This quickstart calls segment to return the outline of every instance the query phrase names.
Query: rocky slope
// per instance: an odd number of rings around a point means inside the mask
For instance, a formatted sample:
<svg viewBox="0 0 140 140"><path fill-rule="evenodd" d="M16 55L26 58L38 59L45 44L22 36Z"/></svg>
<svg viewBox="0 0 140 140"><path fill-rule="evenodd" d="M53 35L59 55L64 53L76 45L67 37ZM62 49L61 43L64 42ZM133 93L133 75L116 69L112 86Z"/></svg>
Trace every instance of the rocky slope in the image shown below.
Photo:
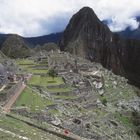
<svg viewBox="0 0 140 140"><path fill-rule="evenodd" d="M18 35L11 34L13 35L8 35L8 36L2 45L1 50L6 56L13 58L20 58L29 56L30 52L30 48L29 50L28 46L23 39L23 38Z"/></svg>
<svg viewBox="0 0 140 140"><path fill-rule="evenodd" d="M0 50L0 61L7 58Z"/></svg>
<svg viewBox="0 0 140 140"><path fill-rule="evenodd" d="M26 84L28 85L21 95L17 100L11 109L10 118L3 116L2 111L0 111L0 121L0 139L6 138L11 140L10 137L7 133L3 134L2 132L12 132L15 136L12 140L16 140L19 135L31 139L42 139L50 138L51 140L60 138L55 134L59 132L66 136L61 138L68 140L67 136L76 136L80 137L79 140L87 139L88 140L139 140L140 130L139 132L140 122L140 100L138 95L140 95L140 90L134 86L128 84L126 79L123 77L117 76L103 67L98 63L91 62L88 60L57 50L57 51L46 52L43 56L39 53L36 57L32 57L25 59L17 59L16 63L19 67L20 73L14 69L17 75L21 74L21 76L32 72L32 77ZM16 86L10 83L0 93L2 96L0 103L3 106L7 100L8 95L12 95L7 91L11 91ZM0 72L4 75L3 67L8 65L4 62L0 69ZM44 130L52 129L53 133L49 134ZM14 65L11 63L7 63L11 70ZM54 78L50 72L50 70L54 70L55 74ZM70 133L66 135L66 130ZM78 138L74 138L73 140L78 140ZM43 134L42 132L43 127Z"/></svg>
<svg viewBox="0 0 140 140"><path fill-rule="evenodd" d="M140 94L140 91L134 86L129 85L124 77L116 76L110 71L104 68L98 63L93 63L89 61L65 52L54 51L46 54L46 59L44 56L43 61L38 58L42 58L40 57L32 59L35 60L32 66L27 65L20 65L29 70L28 67L30 67L30 72L33 72L36 65L36 69L40 70L41 68L50 70L53 69L58 74L57 77L50 77L51 74L42 73L41 69L37 76L35 72L32 76L31 81L28 82L28 88L26 88L26 92L22 93L22 95L17 101L13 107L12 113L20 115L32 120L37 120L40 125L46 123L51 124L69 131L69 132L88 139L89 140L139 140L139 125L140 101L137 95ZM24 64L32 60L24 59ZM63 81L59 82L62 76ZM43 102L43 106L39 105ZM32 102L29 102L31 98Z"/></svg>
<svg viewBox="0 0 140 140"><path fill-rule="evenodd" d="M63 93L59 92L59 94L55 93L50 93L50 96L56 95L55 98L55 102L57 105L58 110L63 112L62 114L57 116L61 121L62 127L66 128L72 132L77 134L88 139L111 140L115 139L120 140L136 139L134 140L140 139L132 131L139 133L139 107L140 101L137 95L140 93L138 89L133 86L129 85L124 77L116 76L111 72L104 68L98 63L92 63L89 61L76 56L74 56L68 53L58 53L54 52L49 55L48 63L50 67L55 67L55 68L59 75L63 77L65 83L74 88L71 93ZM133 113L136 112L137 117L133 117ZM137 122L136 127L133 123L134 121ZM65 95L68 98L64 98ZM76 98L70 98L71 96Z"/></svg>
<svg viewBox="0 0 140 140"><path fill-rule="evenodd" d="M140 60L139 56L140 52L140 43L139 41L124 39L120 38L117 34L113 34L106 25L101 22L96 15L92 9L88 7L84 7L77 13L73 16L65 30L63 34L63 36L60 42L60 49L63 51L68 51L73 54L89 59L89 60L101 63L102 65L110 70L112 70L115 74L119 74L124 76L130 80L133 84L140 86Z"/></svg>

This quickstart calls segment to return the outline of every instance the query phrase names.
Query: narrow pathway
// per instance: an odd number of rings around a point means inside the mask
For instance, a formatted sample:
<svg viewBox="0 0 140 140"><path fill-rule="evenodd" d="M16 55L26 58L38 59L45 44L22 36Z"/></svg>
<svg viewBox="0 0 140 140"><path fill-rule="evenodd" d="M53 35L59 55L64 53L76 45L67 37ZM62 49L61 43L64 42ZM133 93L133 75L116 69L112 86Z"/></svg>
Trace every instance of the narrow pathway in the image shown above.
<svg viewBox="0 0 140 140"><path fill-rule="evenodd" d="M26 85L23 81L21 84L21 86L17 92L12 96L3 108L4 113L9 113L12 106L18 98L22 92L26 87ZM29 74L28 78L27 76L27 81L31 79L32 75Z"/></svg>
<svg viewBox="0 0 140 140"><path fill-rule="evenodd" d="M18 91L11 97L7 103L3 108L4 113L9 113L12 106L15 102L24 89L25 89L26 86L23 82L22 84Z"/></svg>
<svg viewBox="0 0 140 140"><path fill-rule="evenodd" d="M0 90L1 93L2 89L3 91L6 86L7 85L5 85L4 84Z"/></svg>

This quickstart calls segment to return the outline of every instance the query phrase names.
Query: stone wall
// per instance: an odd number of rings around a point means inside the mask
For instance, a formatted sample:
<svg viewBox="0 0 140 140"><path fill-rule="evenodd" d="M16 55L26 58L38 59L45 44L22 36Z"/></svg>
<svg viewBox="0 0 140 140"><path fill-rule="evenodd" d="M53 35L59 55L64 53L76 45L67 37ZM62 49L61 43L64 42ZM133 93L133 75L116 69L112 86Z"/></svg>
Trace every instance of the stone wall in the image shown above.
<svg viewBox="0 0 140 140"><path fill-rule="evenodd" d="M21 88L22 82L21 80L20 82L14 85L9 89L6 91L6 90L0 93L0 99L1 105L2 105L6 104L11 97L12 96Z"/></svg>

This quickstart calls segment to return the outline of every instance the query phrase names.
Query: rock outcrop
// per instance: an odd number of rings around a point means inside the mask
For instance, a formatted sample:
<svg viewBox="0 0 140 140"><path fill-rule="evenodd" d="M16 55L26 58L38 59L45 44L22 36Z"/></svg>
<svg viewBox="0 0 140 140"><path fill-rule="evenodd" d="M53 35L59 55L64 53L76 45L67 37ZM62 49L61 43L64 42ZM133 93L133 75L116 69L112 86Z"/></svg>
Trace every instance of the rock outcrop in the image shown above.
<svg viewBox="0 0 140 140"><path fill-rule="evenodd" d="M101 63L102 65L117 74L124 76L129 79L132 83L140 87L140 56L139 58L140 50L140 43L139 41L124 39L120 37L116 34L112 33L107 26L100 21L92 9L88 7L84 7L77 13L73 16L65 30L63 34L63 36L60 42L60 47L61 51L68 51L73 54L89 59L89 60Z"/></svg>
<svg viewBox="0 0 140 140"><path fill-rule="evenodd" d="M8 58L0 51L0 63L1 61L2 60Z"/></svg>

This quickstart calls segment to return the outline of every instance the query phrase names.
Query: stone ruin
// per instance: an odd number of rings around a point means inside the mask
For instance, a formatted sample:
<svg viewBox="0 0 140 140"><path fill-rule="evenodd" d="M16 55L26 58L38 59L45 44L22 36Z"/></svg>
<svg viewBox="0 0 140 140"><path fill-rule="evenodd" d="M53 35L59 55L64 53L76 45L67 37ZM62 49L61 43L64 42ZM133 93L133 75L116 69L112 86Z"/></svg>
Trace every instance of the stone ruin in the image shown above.
<svg viewBox="0 0 140 140"><path fill-rule="evenodd" d="M20 87L21 89L22 81L19 82L19 83L12 85L8 85L5 89L1 91L0 96L0 105L2 105L2 106L9 101L9 100L15 93L15 92L19 91Z"/></svg>
<svg viewBox="0 0 140 140"><path fill-rule="evenodd" d="M0 84L1 86L5 84L6 84L7 80L8 80L7 77L7 73L5 68L0 62Z"/></svg>
<svg viewBox="0 0 140 140"><path fill-rule="evenodd" d="M103 90L104 83L104 79L97 66L92 63L81 58L75 56L71 56L69 53L63 52L59 52L59 53L55 51L56 52L52 51L48 57L48 65L50 68L54 68L58 73L64 80L66 85L68 85L79 89L79 92L87 94L87 88L91 90L89 91L88 89L88 93L92 94L92 89L96 88L99 92L100 95L103 95L104 91Z"/></svg>
<svg viewBox="0 0 140 140"><path fill-rule="evenodd" d="M71 57L69 53L67 53L55 51L56 52L51 53L48 57L48 66L51 68L55 68L53 69L57 70L58 73L65 72L71 72L69 71L74 72L72 71L76 72L78 68L77 67L75 59L72 57Z"/></svg>

